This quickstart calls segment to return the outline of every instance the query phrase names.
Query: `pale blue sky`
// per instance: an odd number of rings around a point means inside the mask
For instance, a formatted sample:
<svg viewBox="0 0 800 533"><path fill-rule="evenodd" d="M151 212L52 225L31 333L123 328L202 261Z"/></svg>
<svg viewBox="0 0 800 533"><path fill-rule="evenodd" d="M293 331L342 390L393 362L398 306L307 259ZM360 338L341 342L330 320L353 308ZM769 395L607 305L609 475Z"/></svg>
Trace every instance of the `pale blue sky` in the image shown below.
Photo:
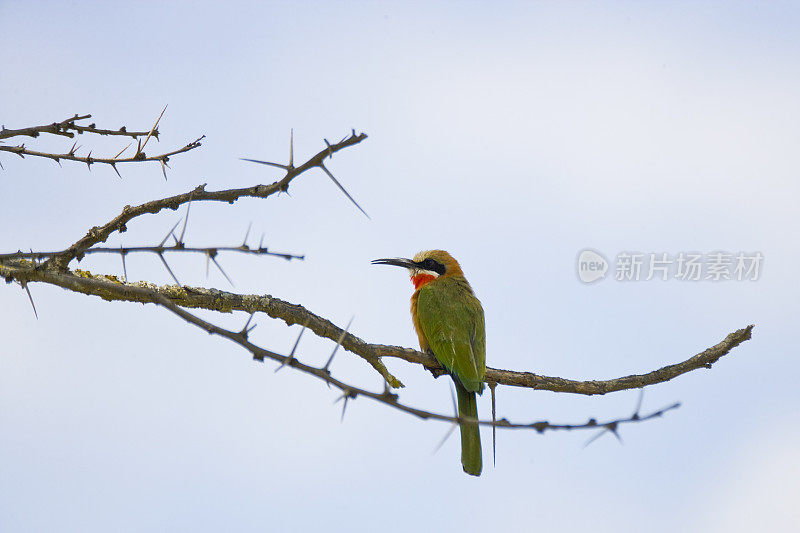
<svg viewBox="0 0 800 533"><path fill-rule="evenodd" d="M125 206L185 191L203 183L215 189L271 182L281 174L238 158L286 159L290 127L294 129L296 158L307 157L355 128L371 137L334 158L328 165L373 219L363 217L321 172L304 175L292 185L290 196L193 207L187 242L199 245L238 244L248 224L275 249L307 254L305 263L222 255L220 259L241 293L267 293L305 306L343 326L355 314L352 332L371 342L417 346L407 310L412 287L403 273L370 266L369 260L441 246L456 255L485 307L489 365L586 380L648 371L687 358L752 322L755 336L708 371L698 371L647 390L644 411L681 401L684 406L663 419L622 429L623 445L606 436L584 449L589 433L498 432L498 464L476 480L461 473L457 438L432 453L448 427L411 418L361 399L351 403L343 424L335 393L304 375L253 362L237 347L199 332L163 310L75 295L56 288L32 285L40 319L34 319L24 292L13 284L0 289L0 529L11 532L50 531L478 530L583 529L619 531L650 523L652 531L717 531L786 530L800 519L796 504L800 476L797 332L799 252L796 243L800 122L800 10L795 3L397 3L23 2L0 1L0 123L15 128L92 112L98 125L147 129L166 103L159 148L170 149L207 134L203 148L173 159L167 183L156 166L121 167L122 182L109 169L0 155L0 251L62 248ZM574 258L587 246L613 257L619 252L760 251L766 259L758 282L578 282ZM629 415L638 397L634 390L594 399L503 387L498 392L499 413L512 419L570 422ZM412 404L447 412L451 402L446 381L393 359L386 364L408 385L400 397ZM137 221L110 244L156 243L180 216L171 212ZM170 261L182 282L231 290L226 281L192 256ZM258 315L254 340L276 351L288 351L298 330ZM381 386L373 372L351 353L338 354L333 373L375 389ZM172 283L154 257L129 257L130 278ZM323 364L333 344L304 335L300 358ZM120 274L118 259L91 258L80 267ZM81 137L96 153L117 153L120 141ZM44 149L67 150L65 139L26 140ZM205 315L223 326L240 327L247 317ZM483 433L487 459L492 434ZM478 408L489 414L488 394Z"/></svg>

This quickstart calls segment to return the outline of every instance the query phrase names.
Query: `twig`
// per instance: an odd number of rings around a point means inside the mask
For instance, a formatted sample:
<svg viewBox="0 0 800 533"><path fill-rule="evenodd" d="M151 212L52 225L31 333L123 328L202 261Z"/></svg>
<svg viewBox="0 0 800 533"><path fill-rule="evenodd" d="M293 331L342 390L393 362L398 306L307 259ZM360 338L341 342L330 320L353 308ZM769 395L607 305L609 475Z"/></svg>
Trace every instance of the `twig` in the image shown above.
<svg viewBox="0 0 800 533"><path fill-rule="evenodd" d="M16 136L26 136L34 138L38 137L41 133L45 133L73 138L74 136L73 130L79 134L87 133L105 136L125 136L135 138L147 135L148 132L127 131L127 128L124 126L117 130L100 129L93 124L86 126L80 125L75 122L88 119L93 116L90 114L80 116L76 114L75 115L62 121L44 125L28 127L17 129L7 129L3 126L0 130L0 139L10 138ZM154 130L152 135L158 138L158 131Z"/></svg>
<svg viewBox="0 0 800 533"><path fill-rule="evenodd" d="M96 163L111 165L116 172L115 165L125 163L135 163L151 161L159 161L163 163L167 162L171 156L189 151L198 148L205 136L202 136L183 147L172 151L153 156L146 156L143 152L139 152L132 157L119 159L118 157L107 158L97 157L92 157L91 153L86 156L79 156L74 153L81 147L74 146L69 152L60 154L41 152L28 149L24 145L12 146L0 146L0 151L10 152L19 155L20 157L29 156L39 157L51 159L58 163L62 160L67 160L85 163L89 166Z"/></svg>
<svg viewBox="0 0 800 533"><path fill-rule="evenodd" d="M245 254L271 256L289 260L303 260L306 256L282 252L271 252L267 247L251 248L247 246L190 247L186 246L173 245L171 246L121 246L116 248L106 247L95 247L84 250L83 255L102 254L115 254L126 255L130 253L198 253L209 255L214 255L219 252L233 252ZM63 254L66 250L46 252L20 252L0 254L0 259L45 259Z"/></svg>

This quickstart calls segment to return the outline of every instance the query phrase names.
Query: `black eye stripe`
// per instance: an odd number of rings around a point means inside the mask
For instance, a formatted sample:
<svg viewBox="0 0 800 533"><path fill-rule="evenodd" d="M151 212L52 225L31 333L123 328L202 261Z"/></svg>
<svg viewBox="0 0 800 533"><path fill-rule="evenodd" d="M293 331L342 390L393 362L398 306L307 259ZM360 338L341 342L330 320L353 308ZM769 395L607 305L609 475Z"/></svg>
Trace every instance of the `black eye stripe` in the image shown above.
<svg viewBox="0 0 800 533"><path fill-rule="evenodd" d="M433 271L440 275L444 274L446 270L445 266L441 263L431 258L428 258L424 260L416 263L419 267L425 270Z"/></svg>

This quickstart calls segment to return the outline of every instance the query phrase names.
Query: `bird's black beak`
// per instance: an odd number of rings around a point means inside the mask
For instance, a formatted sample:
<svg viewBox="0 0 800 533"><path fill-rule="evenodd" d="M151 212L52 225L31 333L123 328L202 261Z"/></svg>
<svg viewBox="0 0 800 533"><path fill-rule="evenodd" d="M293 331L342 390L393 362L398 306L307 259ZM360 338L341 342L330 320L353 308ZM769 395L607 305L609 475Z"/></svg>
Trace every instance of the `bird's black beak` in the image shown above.
<svg viewBox="0 0 800 533"><path fill-rule="evenodd" d="M371 261L372 264L377 265L389 265L403 267L409 269L414 269L419 267L415 262L409 259L403 258L385 258L383 259L378 259Z"/></svg>

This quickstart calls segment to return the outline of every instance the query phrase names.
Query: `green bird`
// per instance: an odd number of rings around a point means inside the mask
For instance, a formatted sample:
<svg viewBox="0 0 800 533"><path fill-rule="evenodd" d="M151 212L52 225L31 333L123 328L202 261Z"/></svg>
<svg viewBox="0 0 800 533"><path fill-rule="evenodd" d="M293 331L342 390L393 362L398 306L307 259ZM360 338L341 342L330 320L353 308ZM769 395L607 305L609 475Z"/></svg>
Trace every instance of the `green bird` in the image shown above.
<svg viewBox="0 0 800 533"><path fill-rule="evenodd" d="M409 269L415 291L411 298L411 312L413 324L418 336L421 350L432 354L447 370L453 378L457 394L459 417L478 420L476 394L481 394L484 388L485 366L485 325L483 308L465 277L459 264L448 252L441 250L431 250L417 253L413 259L396 258L375 260L371 263L399 266ZM462 449L462 467L467 474L480 476L482 468L482 455L479 428L477 422L462 422L460 426Z"/></svg>

